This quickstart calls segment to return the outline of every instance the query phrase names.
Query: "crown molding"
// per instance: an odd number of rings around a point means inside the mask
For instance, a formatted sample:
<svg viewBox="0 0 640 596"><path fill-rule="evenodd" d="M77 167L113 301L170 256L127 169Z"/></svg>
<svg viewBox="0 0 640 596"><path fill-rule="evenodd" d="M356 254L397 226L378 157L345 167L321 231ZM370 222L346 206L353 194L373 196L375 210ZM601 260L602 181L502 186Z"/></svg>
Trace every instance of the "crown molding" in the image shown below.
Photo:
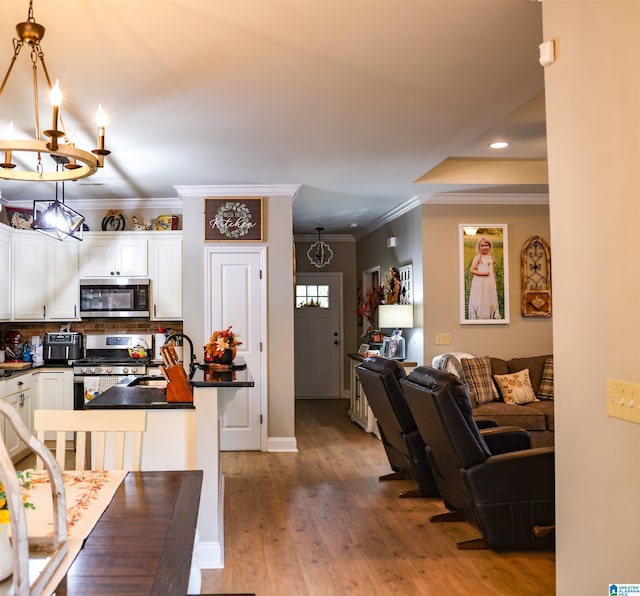
<svg viewBox="0 0 640 596"><path fill-rule="evenodd" d="M182 210L183 206L182 199L178 197L168 198L106 198L94 199L65 197L65 204L71 205L74 209L91 210L120 209L154 210L159 209ZM33 200L12 200L8 205L28 209L33 209Z"/></svg>
<svg viewBox="0 0 640 596"><path fill-rule="evenodd" d="M504 194L460 193L438 193L431 195L418 195L420 204L457 205L549 205L549 198L548 194Z"/></svg>
<svg viewBox="0 0 640 596"><path fill-rule="evenodd" d="M354 235L357 240L375 231L384 225L402 216L421 204L419 196L415 195L413 197L376 219L366 226L358 230Z"/></svg>
<svg viewBox="0 0 640 596"><path fill-rule="evenodd" d="M355 242L354 236L350 234L322 234L321 238L325 242ZM294 234L294 242L308 242L312 243L318 240L317 234Z"/></svg>
<svg viewBox="0 0 640 596"><path fill-rule="evenodd" d="M209 185L205 186L174 186L180 197L184 198L188 197L191 198L237 196L266 196L270 197L285 196L290 198L294 197L300 188L300 185Z"/></svg>

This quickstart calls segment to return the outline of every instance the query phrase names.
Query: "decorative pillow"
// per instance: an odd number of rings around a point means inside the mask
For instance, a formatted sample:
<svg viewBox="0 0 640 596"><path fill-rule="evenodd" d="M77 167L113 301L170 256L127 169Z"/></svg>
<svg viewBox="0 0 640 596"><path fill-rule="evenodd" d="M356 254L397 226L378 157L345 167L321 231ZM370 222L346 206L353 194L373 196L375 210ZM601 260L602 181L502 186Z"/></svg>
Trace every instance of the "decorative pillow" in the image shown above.
<svg viewBox="0 0 640 596"><path fill-rule="evenodd" d="M537 396L540 400L554 400L554 376L553 357L551 357L546 359L544 365L540 384Z"/></svg>
<svg viewBox="0 0 640 596"><path fill-rule="evenodd" d="M504 399L505 403L519 405L527 403L540 401L536 396L532 387L529 375L529 369L525 369L516 373L501 375L494 375L494 378L498 384Z"/></svg>
<svg viewBox="0 0 640 596"><path fill-rule="evenodd" d="M496 388L492 380L490 358L487 356L476 358L465 358L461 359L465 380L467 384L472 402L477 405L489 402L495 401L498 396Z"/></svg>

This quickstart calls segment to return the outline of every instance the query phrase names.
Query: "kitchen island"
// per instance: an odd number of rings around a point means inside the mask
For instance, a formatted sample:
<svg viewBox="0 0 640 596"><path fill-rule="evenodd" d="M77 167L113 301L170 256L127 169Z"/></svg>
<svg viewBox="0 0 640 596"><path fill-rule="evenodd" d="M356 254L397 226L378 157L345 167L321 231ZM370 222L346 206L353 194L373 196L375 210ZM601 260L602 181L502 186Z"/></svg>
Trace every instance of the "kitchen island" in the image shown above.
<svg viewBox="0 0 640 596"><path fill-rule="evenodd" d="M166 389L158 378L153 378L151 386L139 378L129 377L109 389L86 405L86 409L143 409L147 411L147 428L143 437L141 469L145 471L152 470L203 470L203 481L198 518L199 542L196 549L200 568L220 568L224 565L223 548L223 526L224 482L219 463L219 445L220 419L227 404L232 400L237 389L254 386L254 382L246 366L232 370L212 370L202 365L197 367L190 383L193 395L193 402L166 402Z"/></svg>

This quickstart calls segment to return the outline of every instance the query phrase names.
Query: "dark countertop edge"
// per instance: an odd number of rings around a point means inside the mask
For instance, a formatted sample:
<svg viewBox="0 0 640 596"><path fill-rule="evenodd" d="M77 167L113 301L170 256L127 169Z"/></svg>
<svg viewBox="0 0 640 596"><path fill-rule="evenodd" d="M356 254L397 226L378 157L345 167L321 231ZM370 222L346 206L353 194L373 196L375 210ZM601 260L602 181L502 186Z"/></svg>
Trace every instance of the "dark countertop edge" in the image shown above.
<svg viewBox="0 0 640 596"><path fill-rule="evenodd" d="M117 409L134 409L157 410L183 410L196 409L192 402L167 402L160 404L130 403L126 404L125 403L117 404L109 403L99 404L86 403L84 409L96 410Z"/></svg>
<svg viewBox="0 0 640 596"><path fill-rule="evenodd" d="M191 380L190 383L193 387L198 387L202 388L213 387L213 388L218 387L237 388L242 387L254 387L255 385L254 381L217 381L213 382L205 381Z"/></svg>

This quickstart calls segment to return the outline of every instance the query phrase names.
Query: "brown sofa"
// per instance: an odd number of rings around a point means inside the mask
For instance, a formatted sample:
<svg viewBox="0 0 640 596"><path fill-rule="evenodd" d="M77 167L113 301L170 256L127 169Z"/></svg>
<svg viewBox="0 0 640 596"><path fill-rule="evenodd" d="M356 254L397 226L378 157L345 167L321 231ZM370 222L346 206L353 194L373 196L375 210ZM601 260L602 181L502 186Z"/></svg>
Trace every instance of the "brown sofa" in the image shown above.
<svg viewBox="0 0 640 596"><path fill-rule="evenodd" d="M491 373L497 396L494 400L480 403L473 399L473 391L471 391L474 417L478 420L494 420L502 426L516 426L529 431L533 447L554 446L554 402L552 397L541 395L540 390L544 367L547 360L552 358L551 354L506 360L486 356L490 362ZM528 368L532 389L539 400L517 405L505 402L499 387L493 376L516 373ZM462 364L463 357L472 358L472 354L443 354L433 359L433 366L453 372L466 382L468 387L473 385L473 379L468 380L465 375ZM547 394L549 383L547 379L546 388Z"/></svg>

